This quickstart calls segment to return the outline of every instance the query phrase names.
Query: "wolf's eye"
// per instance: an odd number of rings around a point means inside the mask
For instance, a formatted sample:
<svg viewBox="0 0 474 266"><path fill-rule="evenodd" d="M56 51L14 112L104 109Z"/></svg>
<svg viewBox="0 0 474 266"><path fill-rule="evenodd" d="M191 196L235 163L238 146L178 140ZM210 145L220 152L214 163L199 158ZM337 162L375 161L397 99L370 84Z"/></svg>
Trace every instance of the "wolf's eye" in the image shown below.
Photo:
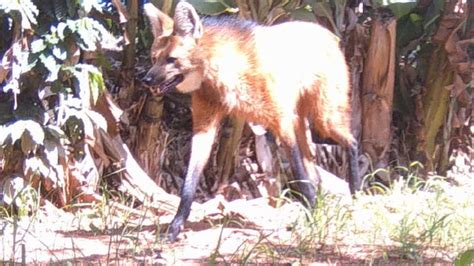
<svg viewBox="0 0 474 266"><path fill-rule="evenodd" d="M173 57L170 57L166 58L166 63L167 63L171 64L176 62L177 58Z"/></svg>

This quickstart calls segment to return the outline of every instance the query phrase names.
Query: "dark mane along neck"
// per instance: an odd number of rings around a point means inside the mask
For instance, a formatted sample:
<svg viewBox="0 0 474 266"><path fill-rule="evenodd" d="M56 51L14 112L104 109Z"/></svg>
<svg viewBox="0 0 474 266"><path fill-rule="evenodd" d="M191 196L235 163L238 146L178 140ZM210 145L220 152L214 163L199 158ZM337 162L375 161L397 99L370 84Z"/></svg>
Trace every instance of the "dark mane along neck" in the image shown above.
<svg viewBox="0 0 474 266"><path fill-rule="evenodd" d="M208 46L207 49L213 49L220 46L220 45L235 44L243 50L253 49L254 28L260 27L255 22L244 20L232 15L219 15L221 16L210 17L206 17L202 19L204 30L207 40L200 40L204 47Z"/></svg>
<svg viewBox="0 0 474 266"><path fill-rule="evenodd" d="M247 33L251 32L254 28L258 26L255 22L241 19L233 15L219 15L221 16L204 17L202 21L205 28L209 28L227 30L233 30L237 31L241 33Z"/></svg>

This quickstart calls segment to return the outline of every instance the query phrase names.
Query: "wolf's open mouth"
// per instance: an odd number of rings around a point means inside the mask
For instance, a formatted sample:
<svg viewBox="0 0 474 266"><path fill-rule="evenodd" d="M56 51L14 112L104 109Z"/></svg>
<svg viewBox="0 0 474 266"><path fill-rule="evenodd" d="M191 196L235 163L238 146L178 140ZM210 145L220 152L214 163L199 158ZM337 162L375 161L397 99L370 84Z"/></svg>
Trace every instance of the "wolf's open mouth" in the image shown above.
<svg viewBox="0 0 474 266"><path fill-rule="evenodd" d="M163 81L159 86L161 94L162 93L164 93L175 87L184 80L184 76L181 74L179 74L172 77L173 78Z"/></svg>

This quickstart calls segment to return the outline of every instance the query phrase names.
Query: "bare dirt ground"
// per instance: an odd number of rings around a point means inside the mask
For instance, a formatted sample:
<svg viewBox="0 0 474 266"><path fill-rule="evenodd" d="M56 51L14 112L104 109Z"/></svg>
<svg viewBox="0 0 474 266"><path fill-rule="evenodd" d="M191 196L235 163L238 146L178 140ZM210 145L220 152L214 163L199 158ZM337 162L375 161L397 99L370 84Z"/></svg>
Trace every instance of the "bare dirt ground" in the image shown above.
<svg viewBox="0 0 474 266"><path fill-rule="evenodd" d="M201 209L194 209L184 231L176 243L169 243L160 237L159 231L169 223L172 216L155 216L149 211L139 211L116 205L95 206L78 210L73 214L57 209L47 202L34 217L17 221L5 219L0 221L0 263L12 262L41 265L53 263L93 264L150 264L155 263L171 265L180 264L249 263L280 264L362 265L371 264L382 265L401 264L411 265L415 263L412 258L401 257L396 251L391 252L390 247L364 244L357 236L347 236L337 240L326 238L323 245L314 241L302 239L301 234L296 233L298 223L303 223L304 211L299 203L287 203L278 208L272 208L264 198L247 201L239 200L222 205L224 201L218 198L203 204ZM443 254L435 253L425 258L418 258L418 262L430 263L450 264L450 260ZM219 210L211 213L205 210L211 210Z"/></svg>

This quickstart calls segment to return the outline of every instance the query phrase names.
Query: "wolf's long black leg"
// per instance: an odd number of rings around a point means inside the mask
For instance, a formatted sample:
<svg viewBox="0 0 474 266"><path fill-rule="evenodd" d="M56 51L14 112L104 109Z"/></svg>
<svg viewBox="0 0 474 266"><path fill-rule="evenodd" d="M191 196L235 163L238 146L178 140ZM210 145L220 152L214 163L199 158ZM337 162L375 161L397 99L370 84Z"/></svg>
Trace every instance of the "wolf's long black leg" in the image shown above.
<svg viewBox="0 0 474 266"><path fill-rule="evenodd" d="M169 236L168 237L170 241L174 242L182 227L189 215L191 210L191 206L195 197L195 195L200 176L208 160L216 133L219 120L217 117L213 118L206 117L208 118L207 125L203 129L199 124L203 121L196 119L196 114L193 114L193 123L198 124L198 128L195 127L195 132L192 138L192 146L191 155L185 179L181 192L181 200L176 214L168 229Z"/></svg>
<svg viewBox="0 0 474 266"><path fill-rule="evenodd" d="M312 183L307 172L306 171L302 157L302 154L297 144L289 145L287 149L289 154L290 159L294 177L297 182L298 191L303 195L305 199L302 199L302 203L311 205L307 207L314 207L315 203L316 191L315 184Z"/></svg>
<svg viewBox="0 0 474 266"><path fill-rule="evenodd" d="M353 142L355 143L350 144L348 148L350 164L350 190L352 194L353 194L361 189L361 182L359 174L358 156L359 156L358 150L358 146L357 142Z"/></svg>

